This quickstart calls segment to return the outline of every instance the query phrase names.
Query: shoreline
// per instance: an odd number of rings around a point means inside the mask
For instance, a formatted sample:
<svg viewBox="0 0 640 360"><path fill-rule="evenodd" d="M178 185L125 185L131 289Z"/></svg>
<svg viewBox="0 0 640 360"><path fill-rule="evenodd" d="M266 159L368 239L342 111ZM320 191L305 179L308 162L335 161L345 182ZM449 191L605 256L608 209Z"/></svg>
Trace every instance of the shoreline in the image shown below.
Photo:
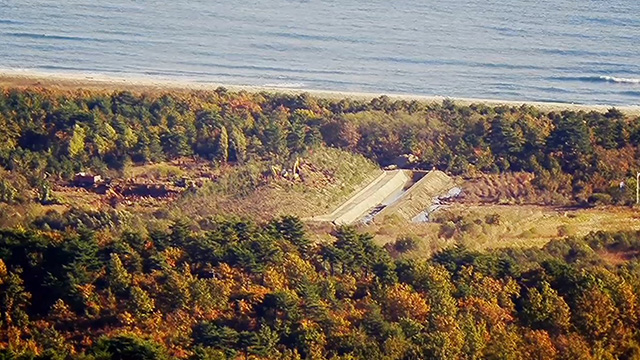
<svg viewBox="0 0 640 360"><path fill-rule="evenodd" d="M224 87L233 92L244 91L252 93L264 92L288 94L296 94L307 93L314 97L332 99L350 99L367 101L384 95L393 100L419 101L425 103L439 103L446 99L451 100L460 105L481 104L492 106L506 105L511 106L529 105L544 111L557 111L564 110L605 112L613 107L625 113L633 115L640 115L640 105L620 106L597 104L575 104L571 103L503 100L476 98L459 98L433 95L404 94L339 91L281 87L242 85L234 85L212 82L201 82L139 76L125 77L120 77L98 74L53 73L25 70L0 70L0 87L28 88L33 87L56 88L64 90L77 90L81 89L94 90L127 90L144 92L161 91L212 91L220 87Z"/></svg>

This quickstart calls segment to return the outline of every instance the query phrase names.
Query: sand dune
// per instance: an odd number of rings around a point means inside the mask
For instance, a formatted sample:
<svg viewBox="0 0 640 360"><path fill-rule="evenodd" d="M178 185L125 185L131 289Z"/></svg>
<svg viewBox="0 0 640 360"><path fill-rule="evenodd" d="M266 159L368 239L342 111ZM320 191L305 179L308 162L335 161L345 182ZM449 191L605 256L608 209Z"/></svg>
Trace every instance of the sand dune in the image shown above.
<svg viewBox="0 0 640 360"><path fill-rule="evenodd" d="M392 99L398 99L410 101L414 100L433 103L449 99L461 104L483 103L490 105L500 105L519 106L524 104L534 106L543 111L568 110L582 111L606 111L613 106L605 104L575 104L544 102L518 101L475 98L451 98L443 96L435 96L383 93L347 92L324 90L271 87L265 86L233 85L210 82L205 82L145 77L115 77L98 74L75 74L47 73L31 71L0 70L0 86L24 88L29 87L51 87L63 89L101 89L112 90L127 89L133 91L149 92L170 90L177 91L212 90L222 86L232 91L268 92L292 94L307 93L317 97L335 99L350 98L360 100L369 100L384 95ZM640 114L640 106L618 106L618 110L631 114Z"/></svg>

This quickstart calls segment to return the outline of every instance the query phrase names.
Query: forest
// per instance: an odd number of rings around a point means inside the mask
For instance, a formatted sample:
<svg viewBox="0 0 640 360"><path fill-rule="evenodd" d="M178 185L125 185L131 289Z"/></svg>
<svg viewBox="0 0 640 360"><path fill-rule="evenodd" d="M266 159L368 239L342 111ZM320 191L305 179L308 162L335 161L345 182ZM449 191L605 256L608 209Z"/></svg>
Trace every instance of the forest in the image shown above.
<svg viewBox="0 0 640 360"><path fill-rule="evenodd" d="M400 238L384 247L374 243L374 236L356 227L331 227L325 241L315 241L308 224L295 216L271 216L267 221L228 211L199 221L167 211L153 210L161 222L150 224L133 210L126 213L113 210L88 210L65 203L71 209L63 214L54 211L0 230L0 359L478 359L640 359L640 231L594 231L584 236L559 236L540 247L508 247L479 251L454 243L426 257L401 256L416 246L414 238ZM417 159L410 167L423 170L438 169L462 178L485 174L529 173L537 190L551 194L544 205L582 208L597 204L620 208L635 203L635 174L639 167L640 118L612 109L606 112L544 111L528 106L460 105L448 100L438 103L396 100L383 96L372 100L322 99L307 95L235 92L220 88L214 91L147 92L5 88L0 91L0 211L35 202L45 208L60 206L51 188L80 172L90 172L115 180L136 166L174 161L204 163L224 173L241 169L238 176L211 181L223 191L234 191L238 198L258 186L273 168L289 168L302 158L334 148L368 158L352 167L392 164L399 155L411 154ZM200 192L187 187L179 200L198 207ZM500 222L498 214L488 214L483 227Z"/></svg>
<svg viewBox="0 0 640 360"><path fill-rule="evenodd" d="M232 92L220 87L215 91L134 94L130 92L66 91L39 89L4 89L0 94L0 166L26 175L29 184L3 179L0 185L0 199L19 199L21 188L29 187L39 189L54 179L70 179L76 172L89 170L100 174L122 170L133 164L155 163L183 157L194 157L222 164L240 164L257 158L281 165L292 164L297 156L320 146L334 147L359 153L385 166L400 154L414 154L418 159L416 169L440 169L456 176L482 173L529 172L535 174L535 187L557 195L557 203L584 205L594 203L630 204L634 202L635 174L639 167L640 117L629 116L613 108L606 113L565 111L544 113L531 106L518 107L477 105L463 106L448 100L435 104L390 99L384 96L368 101L319 99L306 94L293 95L262 93Z"/></svg>
<svg viewBox="0 0 640 360"><path fill-rule="evenodd" d="M393 260L386 250L373 244L371 236L348 227L336 228L333 243L311 243L306 236L303 223L294 217L285 217L262 224L228 219L212 224L211 231L192 233L185 223L177 222L166 232L154 232L145 237L133 232L110 238L87 231L72 232L0 231L0 357L6 359L492 359L636 359L640 356L639 310L640 278L640 233L593 233L585 237L553 240L541 249L505 249L489 253L472 252L460 246L447 249L426 260ZM613 263L604 259L606 253L633 260Z"/></svg>

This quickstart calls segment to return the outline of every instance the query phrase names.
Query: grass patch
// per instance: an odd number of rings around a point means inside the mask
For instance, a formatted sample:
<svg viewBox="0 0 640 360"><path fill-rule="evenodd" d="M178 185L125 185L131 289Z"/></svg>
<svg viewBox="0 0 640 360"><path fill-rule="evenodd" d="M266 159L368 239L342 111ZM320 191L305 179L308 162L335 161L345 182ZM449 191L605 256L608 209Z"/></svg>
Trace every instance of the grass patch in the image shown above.
<svg viewBox="0 0 640 360"><path fill-rule="evenodd" d="M410 223L382 222L362 228L376 235L376 242L382 246L403 237L408 236L418 239L416 249L399 257L428 257L438 250L456 244L462 244L472 249L479 250L508 247L541 247L551 240L566 236L583 236L592 231L640 230L640 220L635 209L623 207L607 207L572 210L566 210L548 206L522 205L470 205L456 204L445 210L441 210L436 217L440 223L414 224Z"/></svg>
<svg viewBox="0 0 640 360"><path fill-rule="evenodd" d="M256 161L226 169L217 177L195 193L178 202L177 206L187 217L199 218L224 213L238 214L264 220L283 215L294 215L303 218L324 213L336 207L353 193L377 176L381 171L376 164L360 155L333 148L321 147L301 158L299 172L300 178L294 181L271 175L270 163Z"/></svg>
<svg viewBox="0 0 640 360"><path fill-rule="evenodd" d="M127 167L124 172L124 179L138 179L140 178L152 180L167 179L177 179L186 175L185 171L179 167L168 163L159 163L155 164L151 164L139 166L135 166Z"/></svg>

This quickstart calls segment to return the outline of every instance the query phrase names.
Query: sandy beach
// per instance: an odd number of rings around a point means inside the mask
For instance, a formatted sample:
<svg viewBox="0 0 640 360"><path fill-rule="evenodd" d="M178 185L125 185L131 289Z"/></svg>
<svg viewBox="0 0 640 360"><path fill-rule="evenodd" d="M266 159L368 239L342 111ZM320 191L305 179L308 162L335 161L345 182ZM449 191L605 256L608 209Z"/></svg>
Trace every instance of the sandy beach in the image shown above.
<svg viewBox="0 0 640 360"><path fill-rule="evenodd" d="M92 90L128 90L138 92L177 91L209 91L224 87L231 91L264 92L292 94L306 93L319 98L341 99L346 98L361 100L369 100L384 95L392 99L405 100L410 101L414 100L428 103L441 102L445 99L449 99L464 105L480 103L490 105L500 105L519 106L524 104L536 107L543 111L557 111L564 110L605 112L613 106L604 104L577 104L546 102L519 101L473 98L457 98L442 96L436 96L384 93L344 92L327 90L241 85L233 85L211 82L202 82L146 77L115 77L98 74L73 74L49 73L30 71L22 71L0 70L0 87L28 88L32 87L55 88L69 90L85 89ZM619 110L629 114L640 115L640 106L615 106Z"/></svg>

